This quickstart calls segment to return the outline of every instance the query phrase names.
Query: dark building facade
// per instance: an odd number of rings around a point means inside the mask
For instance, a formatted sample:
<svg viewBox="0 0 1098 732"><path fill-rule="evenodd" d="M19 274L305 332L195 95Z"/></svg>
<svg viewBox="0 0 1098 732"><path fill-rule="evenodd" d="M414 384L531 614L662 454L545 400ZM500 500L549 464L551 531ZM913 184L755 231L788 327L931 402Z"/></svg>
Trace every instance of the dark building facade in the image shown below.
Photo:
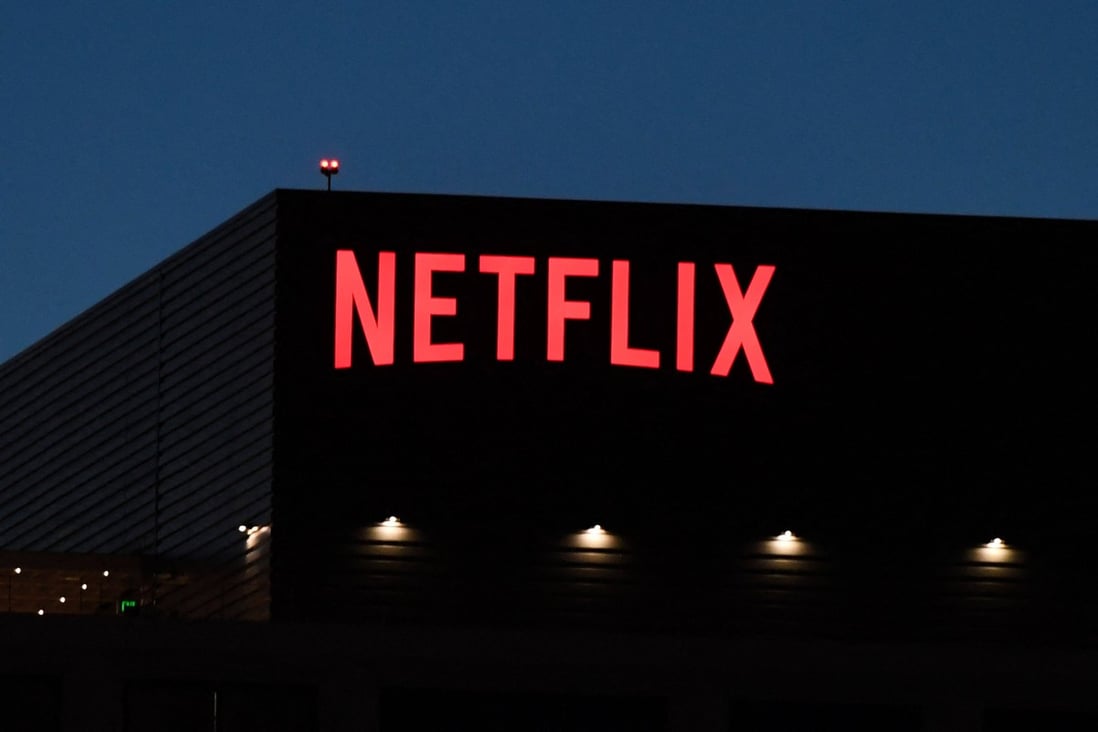
<svg viewBox="0 0 1098 732"><path fill-rule="evenodd" d="M1094 722L1096 578L1090 561L1093 284L1098 222L424 195L276 190L0 367L0 546L3 703L12 729L478 729L675 730L838 729L957 730L1074 729Z"/></svg>

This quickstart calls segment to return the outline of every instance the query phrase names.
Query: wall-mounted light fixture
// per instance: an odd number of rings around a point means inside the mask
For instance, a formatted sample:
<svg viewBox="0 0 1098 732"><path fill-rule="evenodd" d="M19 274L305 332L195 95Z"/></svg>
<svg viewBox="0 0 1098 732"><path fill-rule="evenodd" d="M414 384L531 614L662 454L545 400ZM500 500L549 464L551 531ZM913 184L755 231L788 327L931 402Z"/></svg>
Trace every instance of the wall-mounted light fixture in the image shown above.
<svg viewBox="0 0 1098 732"><path fill-rule="evenodd" d="M1010 545L1000 537L995 537L990 540L982 543L968 550L968 557L970 561L992 563L997 565L1010 564L1022 564L1025 560L1025 554L1015 546Z"/></svg>
<svg viewBox="0 0 1098 732"><path fill-rule="evenodd" d="M601 524L594 524L588 527L568 536L565 543L573 549L584 550L620 550L624 549L623 537L608 530Z"/></svg>
<svg viewBox="0 0 1098 732"><path fill-rule="evenodd" d="M809 554L810 546L788 528L777 535L773 535L759 545L764 553L778 555L785 557L799 556Z"/></svg>

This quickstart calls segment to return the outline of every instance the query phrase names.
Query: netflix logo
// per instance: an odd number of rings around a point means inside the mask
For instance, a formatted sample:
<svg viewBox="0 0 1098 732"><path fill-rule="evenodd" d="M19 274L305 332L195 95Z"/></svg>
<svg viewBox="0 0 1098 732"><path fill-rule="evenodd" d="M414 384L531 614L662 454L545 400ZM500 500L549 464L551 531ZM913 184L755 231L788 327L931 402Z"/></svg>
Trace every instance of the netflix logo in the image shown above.
<svg viewBox="0 0 1098 732"><path fill-rule="evenodd" d="M539 266L545 266L544 290L521 295L544 299L544 353L547 361L565 361L568 322L592 320L592 301L569 296L569 282L608 277L595 258L482 255L469 262L465 254L420 252L414 254L412 333L412 362L463 362L466 344L452 340L441 342L433 336L433 325L458 315L461 298L435 294L435 274L481 278L496 290L495 327L495 353L497 361L515 360L516 329L530 326L530 322L516 323L517 292L531 285ZM757 265L744 287L731 264L698 265L694 262L679 262L667 280L666 295L659 298L674 310L674 342L660 349L632 346L630 310L630 260L618 259L609 262L609 359L611 364L658 370L669 353L678 371L695 372L696 281L700 277L715 277L722 293L729 323L716 357L706 368L711 375L725 377L738 364L745 364L756 383L774 383L753 322L776 269L771 265ZM353 354L357 328L361 331L373 366L394 364L397 311L397 255L390 251L377 252L376 275L367 285L354 250L342 249L335 252L334 369L347 369L367 354Z"/></svg>

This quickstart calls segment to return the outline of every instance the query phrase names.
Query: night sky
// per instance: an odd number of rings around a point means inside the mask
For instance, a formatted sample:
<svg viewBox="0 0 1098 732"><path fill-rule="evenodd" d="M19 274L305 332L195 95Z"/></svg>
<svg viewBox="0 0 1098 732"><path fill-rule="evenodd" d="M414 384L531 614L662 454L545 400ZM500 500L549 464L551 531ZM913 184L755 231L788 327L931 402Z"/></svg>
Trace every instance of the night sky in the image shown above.
<svg viewBox="0 0 1098 732"><path fill-rule="evenodd" d="M344 161L337 189L1073 218L1098 218L1098 43L1098 6L1091 2L1060 2L1040 7L1017 1L825 4L801 1L745 3L337 3L18 3L7 9L0 33L0 355L5 360L273 188L321 188L316 162L327 154Z"/></svg>

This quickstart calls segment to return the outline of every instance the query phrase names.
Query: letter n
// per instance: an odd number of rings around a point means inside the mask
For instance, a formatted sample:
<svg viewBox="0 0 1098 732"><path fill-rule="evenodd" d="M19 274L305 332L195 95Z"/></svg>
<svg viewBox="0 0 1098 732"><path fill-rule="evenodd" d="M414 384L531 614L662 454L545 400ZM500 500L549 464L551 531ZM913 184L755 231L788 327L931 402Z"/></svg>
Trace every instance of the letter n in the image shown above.
<svg viewBox="0 0 1098 732"><path fill-rule="evenodd" d="M352 364L353 324L355 310L361 324L374 365L393 364L395 308L395 252L378 252L377 310L373 307L363 281L354 252L350 250L337 250L336 255L335 337L335 354L334 365L336 369L349 368Z"/></svg>

